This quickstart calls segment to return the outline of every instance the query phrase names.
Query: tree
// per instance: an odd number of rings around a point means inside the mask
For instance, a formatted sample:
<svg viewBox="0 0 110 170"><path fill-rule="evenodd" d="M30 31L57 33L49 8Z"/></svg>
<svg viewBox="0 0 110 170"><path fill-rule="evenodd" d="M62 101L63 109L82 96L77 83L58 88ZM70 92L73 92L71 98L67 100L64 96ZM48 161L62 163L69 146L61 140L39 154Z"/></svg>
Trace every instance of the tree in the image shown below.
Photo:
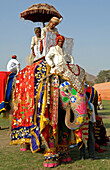
<svg viewBox="0 0 110 170"><path fill-rule="evenodd" d="M97 80L96 78L95 83L99 83L110 82L110 70L101 70L97 76Z"/></svg>

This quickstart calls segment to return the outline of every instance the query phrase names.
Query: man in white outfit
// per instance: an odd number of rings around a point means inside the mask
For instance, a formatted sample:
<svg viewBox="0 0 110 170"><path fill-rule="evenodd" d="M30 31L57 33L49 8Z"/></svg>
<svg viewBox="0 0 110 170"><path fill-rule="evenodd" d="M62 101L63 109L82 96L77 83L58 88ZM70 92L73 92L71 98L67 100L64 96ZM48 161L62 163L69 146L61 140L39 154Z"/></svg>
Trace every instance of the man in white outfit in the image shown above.
<svg viewBox="0 0 110 170"><path fill-rule="evenodd" d="M32 54L35 56L34 61L35 61L40 58L42 57L42 53L43 49L40 48L44 48L40 45L42 45L41 40L42 42L41 37L41 28L40 27L36 27L35 26L34 31L36 35L32 37L31 46Z"/></svg>
<svg viewBox="0 0 110 170"><path fill-rule="evenodd" d="M20 64L17 59L17 56L16 55L12 55L12 59L8 62L7 67L7 71L14 72L12 73L18 74L18 73L20 70Z"/></svg>
<svg viewBox="0 0 110 170"><path fill-rule="evenodd" d="M42 41L45 37L47 31L51 31L51 32L59 34L58 33L58 31L56 27L61 21L62 20L56 17L52 17L48 24L44 27L42 28L41 35L41 37Z"/></svg>
<svg viewBox="0 0 110 170"><path fill-rule="evenodd" d="M65 40L64 36L59 35L58 37L57 35L56 42L56 46L50 47L50 49L45 58L47 62L51 68L50 73L55 73L55 70L57 70L59 66L63 64L63 63L67 64L65 60L64 56L68 54L65 53L65 49L64 51L63 46Z"/></svg>

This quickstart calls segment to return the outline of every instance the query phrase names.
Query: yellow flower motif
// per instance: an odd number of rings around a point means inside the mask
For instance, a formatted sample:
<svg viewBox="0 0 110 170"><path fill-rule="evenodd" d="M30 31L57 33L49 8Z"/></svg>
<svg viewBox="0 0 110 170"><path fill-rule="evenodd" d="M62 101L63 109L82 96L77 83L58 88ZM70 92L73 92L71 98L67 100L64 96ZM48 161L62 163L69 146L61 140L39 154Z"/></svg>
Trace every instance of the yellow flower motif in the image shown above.
<svg viewBox="0 0 110 170"><path fill-rule="evenodd" d="M83 117L82 116L77 118L77 121L80 125L83 121Z"/></svg>
<svg viewBox="0 0 110 170"><path fill-rule="evenodd" d="M80 100L81 99L79 95L78 100Z"/></svg>
<svg viewBox="0 0 110 170"><path fill-rule="evenodd" d="M16 121L15 119L13 124L16 125Z"/></svg>
<svg viewBox="0 0 110 170"><path fill-rule="evenodd" d="M16 139L18 135L16 133L15 135Z"/></svg>
<svg viewBox="0 0 110 170"><path fill-rule="evenodd" d="M37 70L41 71L42 67L39 67Z"/></svg>

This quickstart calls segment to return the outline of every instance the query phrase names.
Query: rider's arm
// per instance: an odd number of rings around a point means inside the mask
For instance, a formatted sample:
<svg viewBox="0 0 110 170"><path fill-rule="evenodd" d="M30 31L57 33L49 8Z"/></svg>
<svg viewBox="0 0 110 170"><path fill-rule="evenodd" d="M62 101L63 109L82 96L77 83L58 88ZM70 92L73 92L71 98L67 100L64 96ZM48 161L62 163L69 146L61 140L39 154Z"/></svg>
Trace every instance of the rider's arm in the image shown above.
<svg viewBox="0 0 110 170"><path fill-rule="evenodd" d="M35 40L35 35L33 38L32 36L31 47L33 54L34 52Z"/></svg>
<svg viewBox="0 0 110 170"><path fill-rule="evenodd" d="M45 37L47 29L45 26L43 29L42 27L41 34L41 39L43 40Z"/></svg>
<svg viewBox="0 0 110 170"><path fill-rule="evenodd" d="M54 64L53 58L55 54L53 50L53 47L51 47L45 58L47 62L50 66L51 67L53 67L51 68L55 67L55 62Z"/></svg>
<svg viewBox="0 0 110 170"><path fill-rule="evenodd" d="M16 65L17 75L20 70L20 63L16 60L14 61Z"/></svg>

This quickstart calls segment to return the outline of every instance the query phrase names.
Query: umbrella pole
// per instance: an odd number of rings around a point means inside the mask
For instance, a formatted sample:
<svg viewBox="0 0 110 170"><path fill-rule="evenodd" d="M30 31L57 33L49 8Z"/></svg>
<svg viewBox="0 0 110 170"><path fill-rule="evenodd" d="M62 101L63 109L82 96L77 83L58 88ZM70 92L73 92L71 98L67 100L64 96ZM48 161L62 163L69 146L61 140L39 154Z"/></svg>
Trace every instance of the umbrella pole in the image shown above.
<svg viewBox="0 0 110 170"><path fill-rule="evenodd" d="M43 27L45 27L45 23L43 21L42 24L43 22Z"/></svg>

